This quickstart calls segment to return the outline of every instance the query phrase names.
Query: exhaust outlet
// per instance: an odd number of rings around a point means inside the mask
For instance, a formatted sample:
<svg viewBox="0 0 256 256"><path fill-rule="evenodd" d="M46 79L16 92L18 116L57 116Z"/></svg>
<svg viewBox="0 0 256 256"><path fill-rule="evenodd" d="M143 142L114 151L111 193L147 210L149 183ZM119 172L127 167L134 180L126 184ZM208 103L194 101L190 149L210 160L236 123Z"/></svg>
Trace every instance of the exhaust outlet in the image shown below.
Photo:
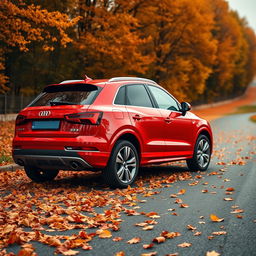
<svg viewBox="0 0 256 256"><path fill-rule="evenodd" d="M77 170L80 168L80 164L78 162L74 161L72 161L70 165L72 169Z"/></svg>

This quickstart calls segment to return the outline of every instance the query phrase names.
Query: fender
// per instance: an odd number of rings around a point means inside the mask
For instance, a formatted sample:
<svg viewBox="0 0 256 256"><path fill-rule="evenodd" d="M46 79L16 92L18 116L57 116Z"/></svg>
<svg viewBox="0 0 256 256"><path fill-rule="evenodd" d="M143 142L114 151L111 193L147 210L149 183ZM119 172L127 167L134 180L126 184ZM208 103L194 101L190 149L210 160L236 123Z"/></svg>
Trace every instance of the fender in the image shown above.
<svg viewBox="0 0 256 256"><path fill-rule="evenodd" d="M143 150L143 142L142 137L141 137L139 132L132 126L127 125L127 126L122 127L117 130L112 136L110 139L109 152L111 152L115 144L121 136L125 135L126 134L131 134L135 136L139 142L140 148L142 152Z"/></svg>

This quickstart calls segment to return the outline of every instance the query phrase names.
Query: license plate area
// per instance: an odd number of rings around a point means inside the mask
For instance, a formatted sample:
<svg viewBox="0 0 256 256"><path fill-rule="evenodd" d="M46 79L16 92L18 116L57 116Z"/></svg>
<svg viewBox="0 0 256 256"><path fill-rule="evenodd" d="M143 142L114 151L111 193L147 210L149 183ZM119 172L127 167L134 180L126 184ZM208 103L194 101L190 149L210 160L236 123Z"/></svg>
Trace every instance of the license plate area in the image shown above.
<svg viewBox="0 0 256 256"><path fill-rule="evenodd" d="M60 125L60 121L58 120L45 120L43 121L32 121L32 130L59 130Z"/></svg>

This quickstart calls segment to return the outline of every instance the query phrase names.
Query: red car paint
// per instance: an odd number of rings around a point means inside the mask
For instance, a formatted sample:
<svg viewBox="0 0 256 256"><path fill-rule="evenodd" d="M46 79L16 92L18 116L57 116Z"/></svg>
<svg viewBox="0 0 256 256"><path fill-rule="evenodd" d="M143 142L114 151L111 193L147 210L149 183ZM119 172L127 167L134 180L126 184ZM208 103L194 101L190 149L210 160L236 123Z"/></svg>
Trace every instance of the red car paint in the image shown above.
<svg viewBox="0 0 256 256"><path fill-rule="evenodd" d="M84 81L67 82L63 84L49 85L47 90L58 90L62 85L72 89L78 86L96 86L100 91L92 103L88 105L81 104L71 105L33 106L28 106L19 113L16 123L15 134L13 141L13 157L16 163L23 165L30 165L30 160L29 156L32 156L33 161L37 161L36 156L41 155L40 151L45 156L42 160L47 160L47 154L57 161L59 156L66 155L71 162L73 156L83 159L88 165L84 166L82 165L74 169L81 170L90 168L95 169L102 169L107 166L112 150L114 146L120 138L124 138L132 142L136 146L139 156L140 166L155 163L159 163L187 159L191 159L193 155L195 144L199 134L204 134L210 139L212 149L212 132L209 123L205 120L188 111L183 115L180 110L176 111L160 108L154 102L150 89L146 89L150 95L153 107L149 107L115 104L115 98L120 87L125 86L135 86L142 85L147 88L148 85L160 88L167 92L154 82L149 80L123 78L107 80L92 80L88 78ZM59 121L59 128L50 130L46 128L38 129L32 129L32 121ZM59 169L73 169L66 161L62 167L60 163ZM135 90L127 88L123 90ZM41 165L39 160L37 165ZM180 108L178 101L177 104Z"/></svg>

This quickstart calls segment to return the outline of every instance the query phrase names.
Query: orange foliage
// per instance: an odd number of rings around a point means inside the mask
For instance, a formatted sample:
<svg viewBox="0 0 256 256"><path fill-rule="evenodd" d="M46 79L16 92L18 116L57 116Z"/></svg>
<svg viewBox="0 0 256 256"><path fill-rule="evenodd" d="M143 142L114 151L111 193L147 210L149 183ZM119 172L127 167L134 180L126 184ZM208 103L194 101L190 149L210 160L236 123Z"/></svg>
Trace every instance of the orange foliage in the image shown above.
<svg viewBox="0 0 256 256"><path fill-rule="evenodd" d="M43 51L52 51L54 48L54 42L59 41L61 45L65 46L73 40L67 35L66 30L70 27L77 23L79 18L71 19L65 14L58 12L49 12L39 6L33 5L35 4L28 5L22 0L16 1L6 0L2 0L0 7L0 41L3 48L0 53L0 91L6 89L5 85L7 78L2 72L4 69L4 52L7 52L12 47L18 47L22 51L29 51L29 44L34 41L39 41L43 42ZM52 35L52 29L58 31L59 39Z"/></svg>

